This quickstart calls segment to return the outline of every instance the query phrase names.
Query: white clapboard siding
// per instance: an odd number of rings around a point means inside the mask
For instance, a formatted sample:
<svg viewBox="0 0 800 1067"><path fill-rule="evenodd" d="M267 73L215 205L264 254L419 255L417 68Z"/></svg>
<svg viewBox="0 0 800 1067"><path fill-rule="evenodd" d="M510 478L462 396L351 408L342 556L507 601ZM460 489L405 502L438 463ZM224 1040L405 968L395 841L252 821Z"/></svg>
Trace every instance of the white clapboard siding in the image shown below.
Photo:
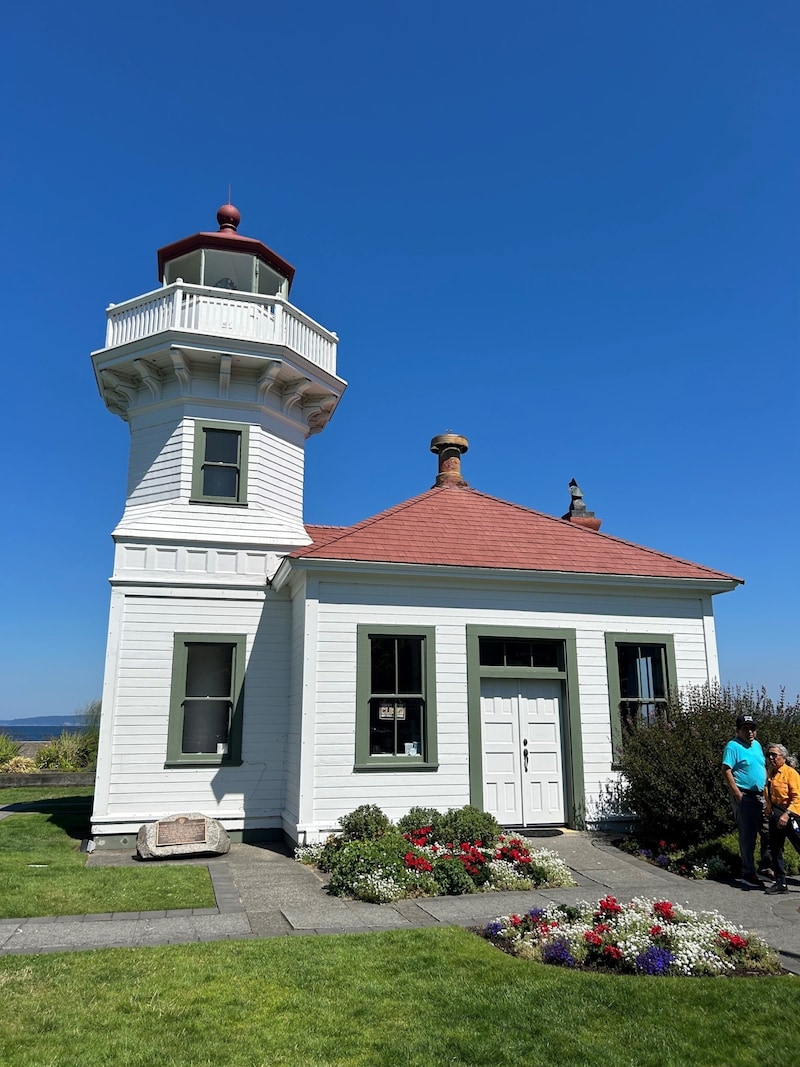
<svg viewBox="0 0 800 1067"><path fill-rule="evenodd" d="M622 591L560 590L503 584L475 583L467 590L452 583L417 583L386 580L381 583L320 581L316 673L314 785L313 823L317 826L335 826L339 816L366 802L378 803L394 819L416 804L449 807L469 802L467 714L466 628L468 624L562 628L576 630L586 801L592 805L612 776L608 685L605 640L606 632L648 632L674 635L679 686L703 683L709 679L703 612L708 610L707 598L679 593L628 594ZM436 774L396 772L361 774L353 773L355 728L356 636L358 623L402 624L407 619L409 626L436 626L437 709L439 770Z"/></svg>
<svg viewBox="0 0 800 1067"><path fill-rule="evenodd" d="M287 599L275 597L266 602L258 599L176 598L131 595L124 598L117 664L113 738L109 750L101 752L100 760L110 766L107 806L95 811L109 819L144 821L177 811L198 810L213 816L281 818L284 799L288 717L290 618L291 606ZM165 767L174 633L247 634L242 767Z"/></svg>
<svg viewBox="0 0 800 1067"><path fill-rule="evenodd" d="M171 536L194 540L226 538L240 542L248 539L281 543L288 537L296 543L307 543L302 526L304 452L303 441L287 440L271 427L252 422L253 412L241 412L241 420L226 412L228 421L250 421L248 463L247 508L237 509L235 524L231 520L231 511L221 507L191 504L195 419L159 411L148 412L132 424L126 511L115 533L119 536Z"/></svg>

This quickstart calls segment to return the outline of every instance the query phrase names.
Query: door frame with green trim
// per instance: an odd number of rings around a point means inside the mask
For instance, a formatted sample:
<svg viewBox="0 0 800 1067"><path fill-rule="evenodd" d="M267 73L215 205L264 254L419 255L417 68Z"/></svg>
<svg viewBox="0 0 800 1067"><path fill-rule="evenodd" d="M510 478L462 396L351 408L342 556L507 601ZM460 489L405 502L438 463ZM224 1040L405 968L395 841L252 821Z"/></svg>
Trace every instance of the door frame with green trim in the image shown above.
<svg viewBox="0 0 800 1067"><path fill-rule="evenodd" d="M547 679L560 681L562 689L561 716L561 735L564 775L564 800L567 826L582 829L585 819L585 800L583 754L577 665L576 634L575 629L468 624L466 628L467 656L469 766L470 804L483 810L483 746L481 704L481 680L487 678ZM557 667L480 666L480 641L481 637L558 641L563 642L563 663Z"/></svg>

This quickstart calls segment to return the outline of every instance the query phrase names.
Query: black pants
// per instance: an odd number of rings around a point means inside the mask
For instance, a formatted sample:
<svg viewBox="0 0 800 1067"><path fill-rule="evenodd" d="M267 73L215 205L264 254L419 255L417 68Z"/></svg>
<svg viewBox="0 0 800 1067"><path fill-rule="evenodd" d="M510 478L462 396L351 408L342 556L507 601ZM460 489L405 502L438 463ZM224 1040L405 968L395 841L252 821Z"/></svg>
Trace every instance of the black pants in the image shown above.
<svg viewBox="0 0 800 1067"><path fill-rule="evenodd" d="M785 843L788 838L797 852L800 854L800 835L794 830L791 821L782 827L778 825L778 821L785 812L785 809L779 808L773 806L769 821L770 843L776 884L786 885L786 875L783 855Z"/></svg>

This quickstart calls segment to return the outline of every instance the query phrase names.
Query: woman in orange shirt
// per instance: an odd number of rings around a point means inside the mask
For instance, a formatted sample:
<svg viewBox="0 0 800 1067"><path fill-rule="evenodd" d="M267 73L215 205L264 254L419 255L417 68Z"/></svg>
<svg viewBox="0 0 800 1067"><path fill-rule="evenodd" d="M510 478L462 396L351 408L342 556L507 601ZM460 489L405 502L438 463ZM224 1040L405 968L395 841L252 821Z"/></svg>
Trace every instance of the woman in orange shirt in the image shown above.
<svg viewBox="0 0 800 1067"><path fill-rule="evenodd" d="M773 864L775 871L775 885L767 889L767 893L786 893L788 889L783 855L786 837L800 854L800 835L797 828L800 824L800 776L796 768L796 761L790 756L784 745L770 744L767 752L768 777L765 789Z"/></svg>

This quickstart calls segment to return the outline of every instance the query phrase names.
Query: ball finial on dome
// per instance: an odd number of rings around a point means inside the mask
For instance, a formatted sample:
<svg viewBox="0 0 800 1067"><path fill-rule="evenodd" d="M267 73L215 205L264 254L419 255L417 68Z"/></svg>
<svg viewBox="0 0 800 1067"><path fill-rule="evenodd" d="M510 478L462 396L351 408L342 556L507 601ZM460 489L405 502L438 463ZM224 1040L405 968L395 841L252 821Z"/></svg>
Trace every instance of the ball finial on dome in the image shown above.
<svg viewBox="0 0 800 1067"><path fill-rule="evenodd" d="M221 231L230 230L236 231L241 218L240 213L236 207L229 203L220 207L217 212L217 219Z"/></svg>

